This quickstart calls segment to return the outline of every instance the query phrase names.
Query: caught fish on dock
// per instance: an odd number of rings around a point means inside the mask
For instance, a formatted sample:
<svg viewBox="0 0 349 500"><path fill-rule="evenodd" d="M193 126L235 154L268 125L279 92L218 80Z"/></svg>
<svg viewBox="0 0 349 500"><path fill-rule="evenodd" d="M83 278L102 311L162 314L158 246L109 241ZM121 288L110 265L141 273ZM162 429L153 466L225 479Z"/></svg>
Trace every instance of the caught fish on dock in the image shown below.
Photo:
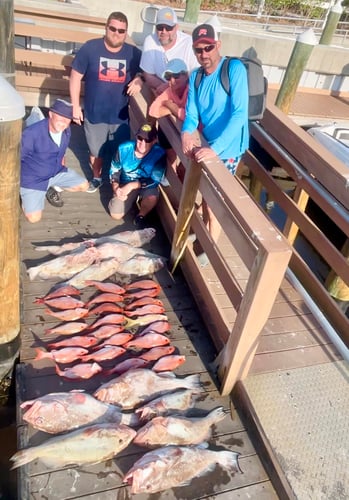
<svg viewBox="0 0 349 500"><path fill-rule="evenodd" d="M124 294L125 293L125 289L115 283L111 283L111 282L106 283L102 281L92 280L86 280L85 286L92 286L98 289L99 291L107 293L111 293L119 296Z"/></svg>
<svg viewBox="0 0 349 500"><path fill-rule="evenodd" d="M154 333L150 333L143 336L138 337L138 335L125 344L125 348L130 349L143 349L150 348L158 346L164 346L169 344L170 340L165 336L161 334Z"/></svg>
<svg viewBox="0 0 349 500"><path fill-rule="evenodd" d="M107 324L103 324L96 329L98 330L89 331L89 334L92 335L99 340L106 339L116 334L118 334L124 331L124 327L119 325Z"/></svg>
<svg viewBox="0 0 349 500"><path fill-rule="evenodd" d="M92 360L99 362L107 360L114 359L120 356L126 352L126 349L123 348L119 346L113 346L107 345L90 354L87 354L83 357L83 361L87 361Z"/></svg>
<svg viewBox="0 0 349 500"><path fill-rule="evenodd" d="M74 253L63 256L57 257L54 259L36 266L30 267L27 272L31 281L35 279L42 279L42 280L55 278L60 279L68 279L91 265L98 257L98 253L95 247L75 251Z"/></svg>
<svg viewBox="0 0 349 500"><path fill-rule="evenodd" d="M160 357L171 355L175 350L175 346L166 345L164 346L152 347L147 351L139 355L140 358L150 361L157 361Z"/></svg>
<svg viewBox="0 0 349 500"><path fill-rule="evenodd" d="M156 361L152 368L155 372L171 371L174 370L180 366L184 363L186 359L184 355L179 355L173 354L171 355L167 355L162 357Z"/></svg>
<svg viewBox="0 0 349 500"><path fill-rule="evenodd" d="M183 416L159 416L152 419L137 431L137 435L134 439L134 443L144 447L153 448L169 445L194 445L209 440L212 434L212 426L224 419L226 415L223 407L218 407L210 412L207 416L201 418L193 417L191 418Z"/></svg>
<svg viewBox="0 0 349 500"><path fill-rule="evenodd" d="M97 238L89 238L80 242L75 242L58 245L54 245L38 246L34 247L36 251L46 251L54 255L59 255L66 252L70 252L80 247L96 246L107 242L118 241L123 242L135 247L139 247L151 241L155 237L156 231L154 228L146 228L142 230L128 231L120 232L112 235L104 236Z"/></svg>
<svg viewBox="0 0 349 500"><path fill-rule="evenodd" d="M151 314L147 315L141 316L133 320L131 319L127 319L127 327L130 328L149 325L147 324L152 323L153 323L157 321L167 321L168 319L166 315L158 314Z"/></svg>
<svg viewBox="0 0 349 500"><path fill-rule="evenodd" d="M141 422L147 421L157 416L166 416L171 413L182 413L193 407L198 394L189 389L181 389L174 392L168 393L157 398L136 409L135 412L139 417Z"/></svg>
<svg viewBox="0 0 349 500"><path fill-rule="evenodd" d="M153 304L147 304L133 310L129 310L127 311L125 310L124 314L129 317L140 316L142 316L150 314L161 314L165 312L165 308L161 305Z"/></svg>
<svg viewBox="0 0 349 500"><path fill-rule="evenodd" d="M162 290L159 284L153 280L151 279L146 279L142 280L134 281L124 286L126 291L140 289L152 289L154 288L158 290Z"/></svg>
<svg viewBox="0 0 349 500"><path fill-rule="evenodd" d="M108 345L111 346L122 346L132 338L133 338L133 334L129 332L121 332L113 335L107 338L106 339L99 347L103 347Z"/></svg>
<svg viewBox="0 0 349 500"><path fill-rule="evenodd" d="M177 487L188 485L194 477L200 477L213 470L218 464L233 474L241 471L238 461L239 453L231 451L215 451L206 449L202 446L189 447L171 446L166 446L149 452L142 456L131 468L124 477L123 482L131 486L131 494L137 494L144 493L148 494L155 493Z"/></svg>
<svg viewBox="0 0 349 500"><path fill-rule="evenodd" d="M24 421L32 425L35 429L52 434L56 434L69 431L83 426L105 422L120 423L131 426L136 426L140 423L138 417L132 413L122 413L118 407L98 400L84 391L75 391L68 392L50 393L35 399L23 402L20 406L24 413L22 417Z"/></svg>
<svg viewBox="0 0 349 500"><path fill-rule="evenodd" d="M37 299L49 300L50 299L66 296L72 296L77 295L77 296L81 295L81 291L76 288L70 285L58 285L58 286L54 288L48 293L44 296L42 297L37 297Z"/></svg>
<svg viewBox="0 0 349 500"><path fill-rule="evenodd" d="M102 303L106 302L117 303L123 302L123 298L122 295L109 292L105 292L98 295L97 295L86 303L86 306L89 307L93 305Z"/></svg>
<svg viewBox="0 0 349 500"><path fill-rule="evenodd" d="M164 320L159 320L161 321L156 321L152 322L149 324L139 333L136 335L140 336L144 335L148 333L165 333L170 330L170 326L169 322Z"/></svg>
<svg viewBox="0 0 349 500"><path fill-rule="evenodd" d="M51 328L45 330L45 334L72 335L81 332L88 328L89 326L87 323L83 322L72 321L70 322L62 323L62 324L55 327Z"/></svg>
<svg viewBox="0 0 349 500"><path fill-rule="evenodd" d="M74 465L95 464L112 458L125 448L132 440L136 433L133 429L123 424L107 423L100 423L81 428L63 435L53 437L49 439L41 445L27 448L19 451L9 459L13 462L12 469L22 466L36 459L40 459L48 468L61 467L68 465Z"/></svg>
<svg viewBox="0 0 349 500"><path fill-rule="evenodd" d="M73 336L69 338L53 343L48 343L48 348L53 349L59 349L63 347L71 347L75 346L80 347L84 347L86 348L94 346L99 343L99 339L98 339L91 335L83 335L81 336Z"/></svg>
<svg viewBox="0 0 349 500"><path fill-rule="evenodd" d="M184 378L178 378L172 373L164 373L158 374L150 369L132 369L104 384L94 392L94 396L99 400L117 405L127 410L132 409L139 405L157 397L161 394L181 388L196 390L200 389L200 378L198 374L190 375Z"/></svg>
<svg viewBox="0 0 349 500"><path fill-rule="evenodd" d="M80 307L84 307L85 303L81 300L66 295L66 296L48 299L38 298L33 302L39 304L44 304L47 306L62 310L70 309L74 309Z"/></svg>
<svg viewBox="0 0 349 500"><path fill-rule="evenodd" d="M93 323L90 326L90 330L94 329L100 326L108 324L111 325L123 325L125 322L127 318L122 314L116 313L112 313L98 319ZM96 336L94 332L93 334Z"/></svg>
<svg viewBox="0 0 349 500"><path fill-rule="evenodd" d="M81 308L79 307L75 309L69 309L61 311L53 311L47 308L44 310L44 314L45 313L56 318L57 318L62 321L72 321L80 319L88 315L90 311L86 308Z"/></svg>
<svg viewBox="0 0 349 500"><path fill-rule="evenodd" d="M165 261L163 257L158 256L154 257L150 257L143 255L136 255L127 261L121 262L116 272L121 275L133 275L142 276L155 273L161 269L165 266Z"/></svg>
<svg viewBox="0 0 349 500"><path fill-rule="evenodd" d="M94 362L95 363L82 363L74 366L70 368L66 368L63 370L60 369L56 363L55 367L57 375L61 376L68 380L76 380L89 379L98 373L102 372L102 367L98 363Z"/></svg>
<svg viewBox="0 0 349 500"><path fill-rule="evenodd" d="M160 294L161 290L162 289L155 288L151 289L142 289L125 293L124 298L126 300L131 300L131 301L145 297L156 297Z"/></svg>
<svg viewBox="0 0 349 500"><path fill-rule="evenodd" d="M123 313L124 309L118 305L114 303L107 302L105 303L101 303L89 310L89 316L96 315L98 315L108 313Z"/></svg>
<svg viewBox="0 0 349 500"><path fill-rule="evenodd" d="M147 305L153 305L162 306L163 308L163 304L161 300L151 297L144 297L137 299L129 303L125 306L125 311L130 311L142 306Z"/></svg>
<svg viewBox="0 0 349 500"><path fill-rule="evenodd" d="M35 347L36 356L33 360L47 359L51 359L57 363L65 364L70 363L79 359L88 354L88 350L84 348L80 347L66 347L61 349L49 351L45 351Z"/></svg>
<svg viewBox="0 0 349 500"><path fill-rule="evenodd" d="M139 357L135 357L133 358L129 358L125 360L118 363L115 367L110 369L106 371L106 375L110 375L115 374L120 375L130 370L141 368L145 368L149 365L150 361L142 359Z"/></svg>
<svg viewBox="0 0 349 500"><path fill-rule="evenodd" d="M67 281L66 284L71 285L79 289L83 289L87 286L86 283L92 280L103 280L109 278L116 273L120 265L119 260L114 258L110 258L94 264L92 264L80 272L76 274Z"/></svg>

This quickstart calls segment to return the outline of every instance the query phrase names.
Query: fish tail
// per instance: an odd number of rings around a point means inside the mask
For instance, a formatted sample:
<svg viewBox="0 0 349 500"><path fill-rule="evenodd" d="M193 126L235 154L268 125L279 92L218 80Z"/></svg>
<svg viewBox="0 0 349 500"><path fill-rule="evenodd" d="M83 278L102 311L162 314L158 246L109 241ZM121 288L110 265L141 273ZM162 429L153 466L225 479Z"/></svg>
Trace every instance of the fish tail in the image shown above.
<svg viewBox="0 0 349 500"><path fill-rule="evenodd" d="M37 354L34 360L38 360L46 358L51 358L50 353L47 352L39 348L35 348L36 354Z"/></svg>
<svg viewBox="0 0 349 500"><path fill-rule="evenodd" d="M34 303L41 304L45 303L45 300L42 298L38 297L32 302Z"/></svg>
<svg viewBox="0 0 349 500"><path fill-rule="evenodd" d="M233 473L237 472L242 473L244 473L243 472L240 467L238 459L240 453L231 451L218 451L216 452L217 456L217 460L216 460L219 464L230 472Z"/></svg>
<svg viewBox="0 0 349 500"><path fill-rule="evenodd" d="M184 387L190 389L197 390L202 389L200 381L200 375L198 374L194 374L186 377L183 382L184 382Z"/></svg>
<svg viewBox="0 0 349 500"><path fill-rule="evenodd" d="M28 463L37 458L36 447L32 447L27 449L21 450L15 453L10 459L13 463L11 470L12 470Z"/></svg>

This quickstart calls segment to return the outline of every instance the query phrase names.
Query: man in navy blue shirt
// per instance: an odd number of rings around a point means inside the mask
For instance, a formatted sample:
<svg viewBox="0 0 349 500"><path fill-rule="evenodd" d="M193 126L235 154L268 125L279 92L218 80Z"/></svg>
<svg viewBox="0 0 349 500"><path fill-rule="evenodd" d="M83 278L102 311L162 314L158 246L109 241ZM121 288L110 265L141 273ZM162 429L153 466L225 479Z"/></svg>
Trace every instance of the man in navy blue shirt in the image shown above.
<svg viewBox="0 0 349 500"><path fill-rule="evenodd" d="M139 71L139 66L141 51L135 46L125 42L127 34L128 24L127 16L120 12L114 12L109 15L106 24L104 37L87 41L79 50L73 62L70 78L70 93L73 106L73 120L79 124L84 120L84 128L90 156L90 165L94 174L87 192L95 192L102 185L102 173L103 159L107 145L112 147L114 152L119 144L129 139L128 112L128 96L133 95L141 89L143 79L135 77ZM84 80L84 116L80 104L81 84Z"/></svg>
<svg viewBox="0 0 349 500"><path fill-rule="evenodd" d="M88 187L88 181L73 170L66 168L64 159L71 135L70 126L72 118L72 105L61 99L57 99L49 110L49 117L39 121L25 128L22 134L21 147L21 161L20 194L24 213L28 221L32 223L40 221L44 207L45 197L53 206L62 207L63 201L60 196L60 191L86 191Z"/></svg>

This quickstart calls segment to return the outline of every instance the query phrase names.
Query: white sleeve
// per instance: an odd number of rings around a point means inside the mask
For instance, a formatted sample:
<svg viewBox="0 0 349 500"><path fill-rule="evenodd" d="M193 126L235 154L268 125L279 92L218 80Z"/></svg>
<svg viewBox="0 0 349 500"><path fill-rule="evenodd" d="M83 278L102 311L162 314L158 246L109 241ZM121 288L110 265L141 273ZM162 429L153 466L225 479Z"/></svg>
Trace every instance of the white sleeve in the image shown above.
<svg viewBox="0 0 349 500"><path fill-rule="evenodd" d="M156 57L158 52L158 48L156 43L153 37L155 35L148 35L144 41L141 58L140 63L140 68L144 71L150 74L156 74Z"/></svg>

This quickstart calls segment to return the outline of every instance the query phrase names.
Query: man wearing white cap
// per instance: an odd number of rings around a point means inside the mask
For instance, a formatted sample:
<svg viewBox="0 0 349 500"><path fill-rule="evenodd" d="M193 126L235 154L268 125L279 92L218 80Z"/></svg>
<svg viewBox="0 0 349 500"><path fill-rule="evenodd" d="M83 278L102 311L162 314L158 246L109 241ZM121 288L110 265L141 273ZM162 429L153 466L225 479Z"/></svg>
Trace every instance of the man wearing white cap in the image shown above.
<svg viewBox="0 0 349 500"><path fill-rule="evenodd" d="M198 62L193 52L191 36L179 30L175 11L167 6L158 10L156 21L156 33L147 36L144 42L140 64L146 83L159 94L165 89L167 85L162 76L165 71L167 63L173 59L182 59L185 63L189 72L198 67Z"/></svg>

